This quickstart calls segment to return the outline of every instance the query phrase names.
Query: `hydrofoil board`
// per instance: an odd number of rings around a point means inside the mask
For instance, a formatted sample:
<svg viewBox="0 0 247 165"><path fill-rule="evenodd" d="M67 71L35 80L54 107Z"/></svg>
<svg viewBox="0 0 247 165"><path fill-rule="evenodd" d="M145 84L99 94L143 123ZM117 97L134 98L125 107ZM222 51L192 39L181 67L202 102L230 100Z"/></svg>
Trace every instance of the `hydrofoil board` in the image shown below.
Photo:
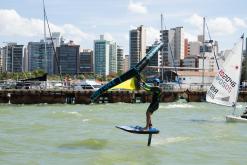
<svg viewBox="0 0 247 165"><path fill-rule="evenodd" d="M159 130L155 128L150 128L146 130L143 129L143 127L137 126L117 126L115 127L125 131L132 133L139 134L158 134L159 132Z"/></svg>

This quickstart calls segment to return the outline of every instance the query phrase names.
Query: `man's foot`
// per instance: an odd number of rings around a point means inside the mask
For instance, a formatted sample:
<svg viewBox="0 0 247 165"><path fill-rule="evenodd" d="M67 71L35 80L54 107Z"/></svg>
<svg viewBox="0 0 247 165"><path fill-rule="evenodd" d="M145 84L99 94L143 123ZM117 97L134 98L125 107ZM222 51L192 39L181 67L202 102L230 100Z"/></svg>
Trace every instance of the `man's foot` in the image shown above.
<svg viewBox="0 0 247 165"><path fill-rule="evenodd" d="M148 131L149 129L149 127L144 127L140 130L144 131Z"/></svg>
<svg viewBox="0 0 247 165"><path fill-rule="evenodd" d="M151 127L144 127L140 130L144 131L148 131L153 128Z"/></svg>

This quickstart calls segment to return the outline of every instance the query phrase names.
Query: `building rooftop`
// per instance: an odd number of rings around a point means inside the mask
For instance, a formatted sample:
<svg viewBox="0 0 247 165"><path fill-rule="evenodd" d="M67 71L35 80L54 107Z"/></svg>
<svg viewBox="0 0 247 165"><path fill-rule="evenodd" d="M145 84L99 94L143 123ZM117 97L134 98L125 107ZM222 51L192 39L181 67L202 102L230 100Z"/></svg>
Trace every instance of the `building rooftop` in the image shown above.
<svg viewBox="0 0 247 165"><path fill-rule="evenodd" d="M180 76L202 76L203 73L198 71L177 71L177 74ZM217 72L211 72L205 71L204 74L204 76L211 77L215 77L216 73Z"/></svg>

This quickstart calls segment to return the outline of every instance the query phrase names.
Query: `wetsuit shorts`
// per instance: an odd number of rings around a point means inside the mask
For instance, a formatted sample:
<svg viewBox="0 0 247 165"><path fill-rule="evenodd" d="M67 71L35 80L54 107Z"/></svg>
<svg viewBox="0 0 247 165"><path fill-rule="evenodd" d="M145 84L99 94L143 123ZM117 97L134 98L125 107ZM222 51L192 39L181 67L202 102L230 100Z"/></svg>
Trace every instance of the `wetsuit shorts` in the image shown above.
<svg viewBox="0 0 247 165"><path fill-rule="evenodd" d="M147 111L148 112L152 113L151 114L159 108L159 102L157 101L158 102L151 103L148 108Z"/></svg>

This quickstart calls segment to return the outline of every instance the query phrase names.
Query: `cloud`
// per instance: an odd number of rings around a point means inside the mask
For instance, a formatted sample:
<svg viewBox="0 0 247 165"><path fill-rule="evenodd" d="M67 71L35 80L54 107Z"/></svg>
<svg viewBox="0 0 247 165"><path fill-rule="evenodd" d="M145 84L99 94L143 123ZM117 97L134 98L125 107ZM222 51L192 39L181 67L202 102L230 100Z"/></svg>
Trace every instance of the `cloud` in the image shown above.
<svg viewBox="0 0 247 165"><path fill-rule="evenodd" d="M104 33L104 39L110 41L114 41L114 40L113 36L109 33L108 32Z"/></svg>
<svg viewBox="0 0 247 165"><path fill-rule="evenodd" d="M131 12L139 14L146 14L147 12L147 8L140 2L136 2L130 1L128 6L128 10Z"/></svg>
<svg viewBox="0 0 247 165"><path fill-rule="evenodd" d="M246 21L242 19L235 17L233 20L235 25L239 27L241 27L246 28L247 26Z"/></svg>
<svg viewBox="0 0 247 165"><path fill-rule="evenodd" d="M15 10L0 10L0 35L9 36L24 36L31 37L39 35L41 35L43 30L42 31L43 23L41 20L35 19L29 19L21 17Z"/></svg>
<svg viewBox="0 0 247 165"><path fill-rule="evenodd" d="M30 18L26 18L21 16L14 10L0 9L0 35L4 36L15 37L23 37L25 38L30 37L39 38L39 39L43 38L43 20L39 19ZM93 35L89 34L86 33L82 31L77 27L71 24L65 24L60 26L54 24L50 22L51 31L54 32L60 32L65 38L73 40L77 43L78 42L83 42L83 40L93 40Z"/></svg>
<svg viewBox="0 0 247 165"><path fill-rule="evenodd" d="M203 17L196 14L194 14L192 15L185 21L196 27L197 28L202 29L203 23Z"/></svg>
<svg viewBox="0 0 247 165"><path fill-rule="evenodd" d="M239 28L247 27L247 26L246 22L242 19L238 18L233 18L233 19L226 17L217 17L212 19L213 18L206 19L206 22L210 31L210 33L214 35L215 36L222 36L234 34ZM198 15L199 14L194 14L190 16L186 21L187 22L193 26L194 26L196 32L201 32L202 34L203 22L203 17Z"/></svg>
<svg viewBox="0 0 247 165"><path fill-rule="evenodd" d="M191 32L184 31L184 38L186 38L190 41L197 41L197 36L194 36L196 35L189 33Z"/></svg>
<svg viewBox="0 0 247 165"><path fill-rule="evenodd" d="M212 32L213 33L216 35L223 36L221 35L232 34L238 29L234 26L233 21L226 17L216 17L218 18L208 20L208 25Z"/></svg>
<svg viewBox="0 0 247 165"><path fill-rule="evenodd" d="M146 35L147 45L152 45L157 39L159 42L159 37L160 33L159 29L157 29L153 27L149 26L151 27L146 27Z"/></svg>

